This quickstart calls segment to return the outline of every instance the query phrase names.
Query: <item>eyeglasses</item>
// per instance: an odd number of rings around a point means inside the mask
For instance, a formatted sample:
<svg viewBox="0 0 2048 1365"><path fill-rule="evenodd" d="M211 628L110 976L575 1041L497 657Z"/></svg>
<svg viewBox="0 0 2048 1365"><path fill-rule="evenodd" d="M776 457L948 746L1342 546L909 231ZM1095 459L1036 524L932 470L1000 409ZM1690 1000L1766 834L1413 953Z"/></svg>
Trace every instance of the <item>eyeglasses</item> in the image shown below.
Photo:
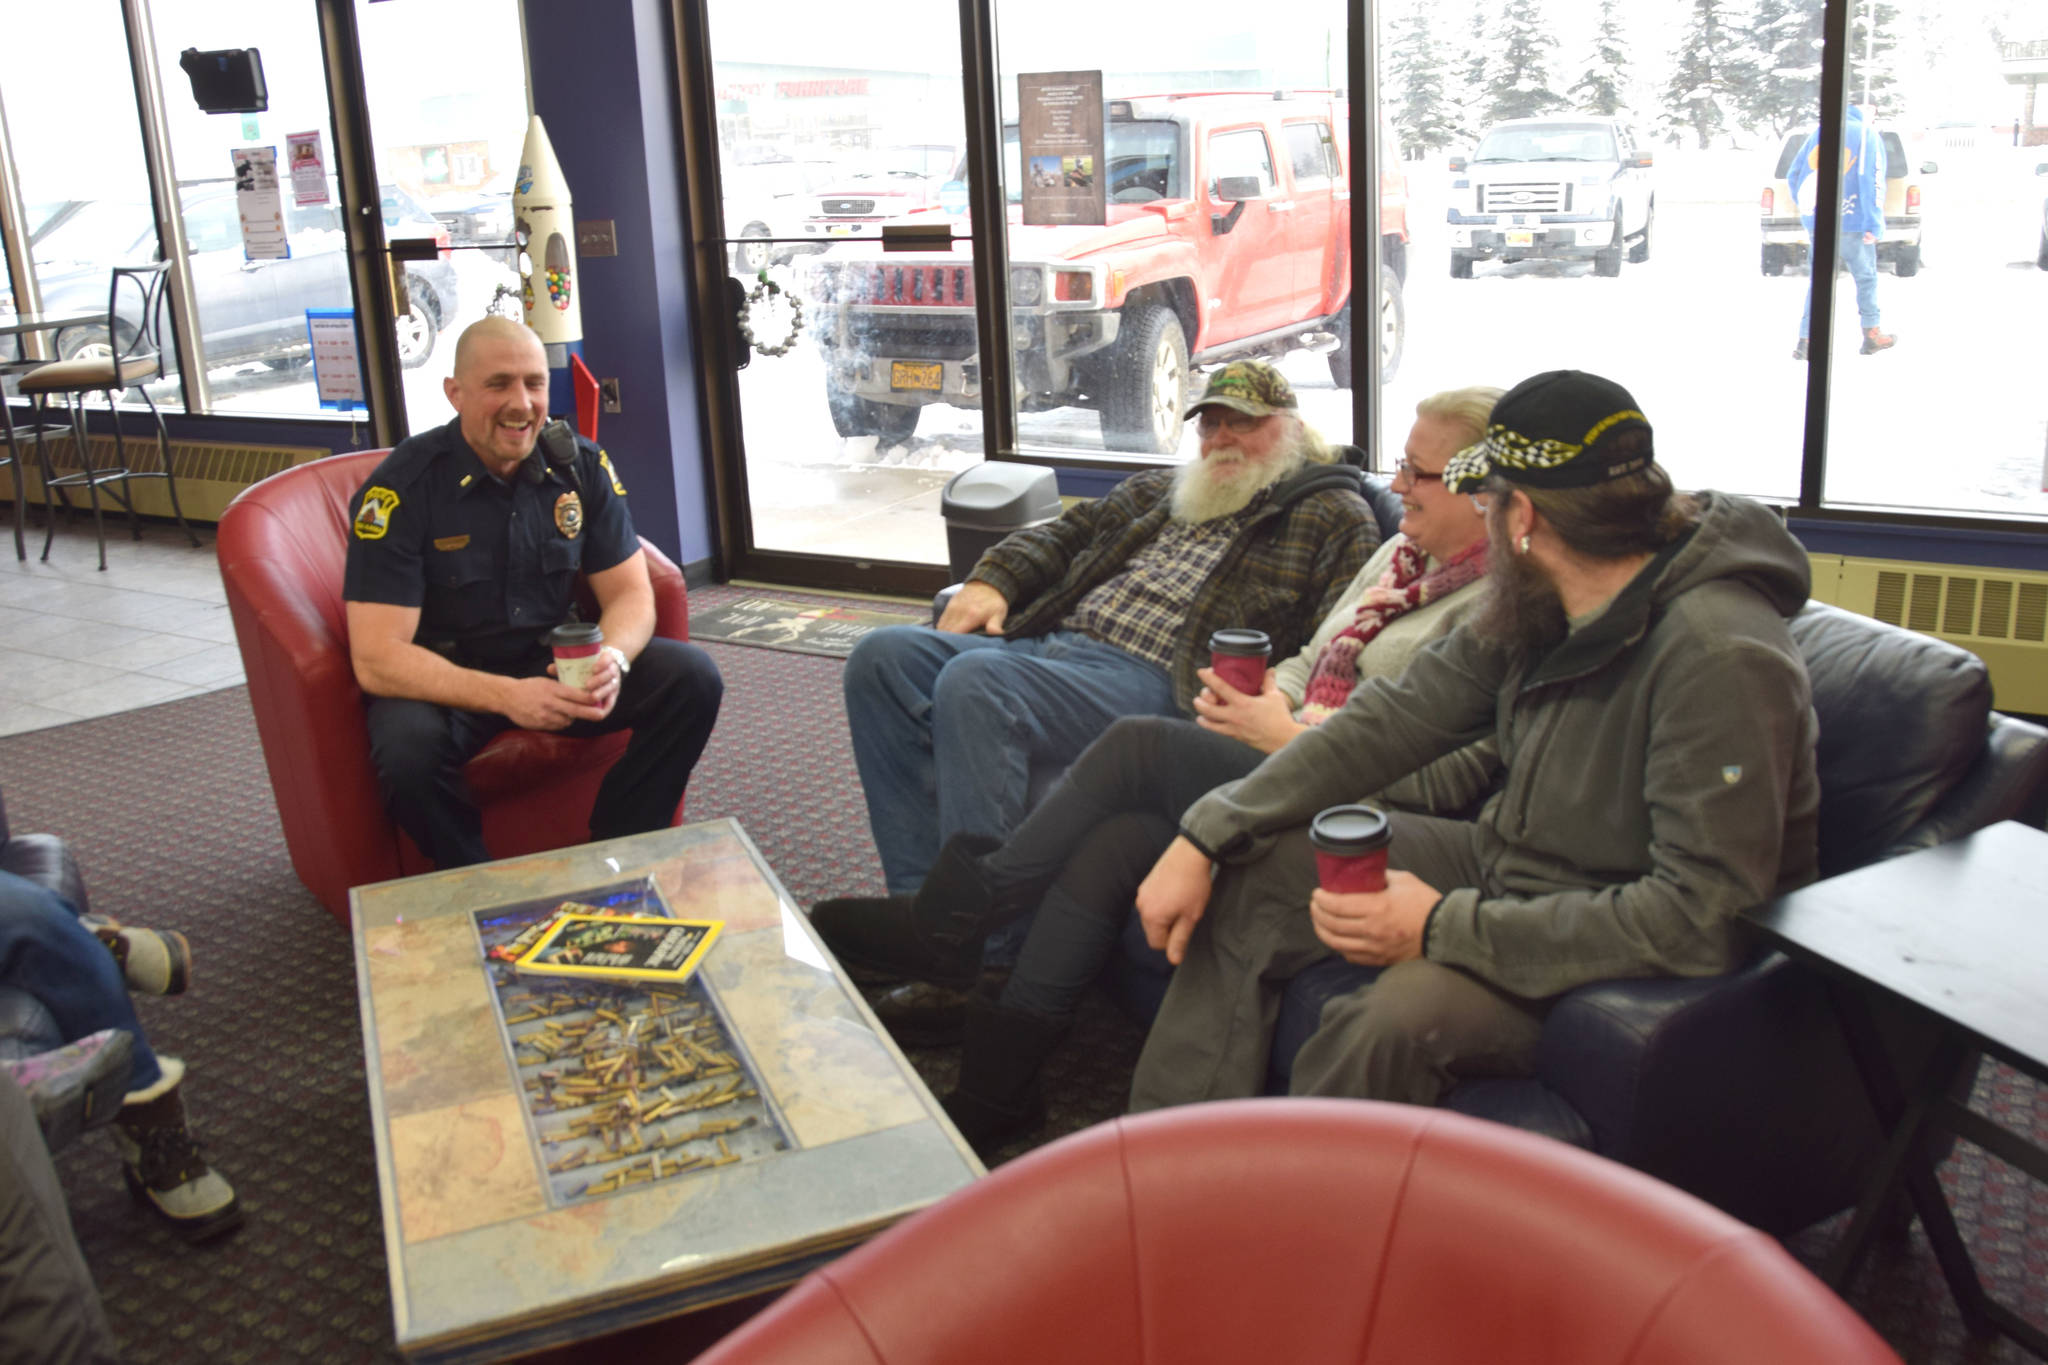
<svg viewBox="0 0 2048 1365"><path fill-rule="evenodd" d="M1256 416L1235 411L1204 408L1198 415L1196 424L1198 432L1205 436L1214 434L1220 427L1226 427L1233 432L1243 434L1252 431L1266 419L1262 416Z"/></svg>
<svg viewBox="0 0 2048 1365"><path fill-rule="evenodd" d="M1444 476L1442 472L1429 472L1421 469L1408 459L1404 458L1395 468L1394 474L1397 479L1405 479L1412 483L1418 483L1430 481L1441 482Z"/></svg>

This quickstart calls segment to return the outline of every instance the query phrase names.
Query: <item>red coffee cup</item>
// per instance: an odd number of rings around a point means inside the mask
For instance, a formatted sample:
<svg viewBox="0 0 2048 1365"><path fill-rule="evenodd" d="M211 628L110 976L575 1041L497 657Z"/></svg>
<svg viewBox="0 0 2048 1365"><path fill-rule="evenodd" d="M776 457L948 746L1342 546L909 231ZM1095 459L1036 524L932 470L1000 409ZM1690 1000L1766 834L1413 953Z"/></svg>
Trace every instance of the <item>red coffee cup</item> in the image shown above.
<svg viewBox="0 0 2048 1365"><path fill-rule="evenodd" d="M1272 647L1269 636L1265 632L1249 629L1227 628L1213 632L1208 642L1212 655L1211 668L1238 691L1255 696L1261 692Z"/></svg>
<svg viewBox="0 0 2048 1365"><path fill-rule="evenodd" d="M545 639L553 654L557 679L566 685L588 691L590 679L603 648L603 636L600 627L594 623L571 622L555 627Z"/></svg>
<svg viewBox="0 0 2048 1365"><path fill-rule="evenodd" d="M1311 822L1309 836L1316 853L1319 883L1322 889L1336 893L1376 892L1386 890L1386 867L1392 830L1387 815L1378 808L1370 805L1340 805L1320 811Z"/></svg>

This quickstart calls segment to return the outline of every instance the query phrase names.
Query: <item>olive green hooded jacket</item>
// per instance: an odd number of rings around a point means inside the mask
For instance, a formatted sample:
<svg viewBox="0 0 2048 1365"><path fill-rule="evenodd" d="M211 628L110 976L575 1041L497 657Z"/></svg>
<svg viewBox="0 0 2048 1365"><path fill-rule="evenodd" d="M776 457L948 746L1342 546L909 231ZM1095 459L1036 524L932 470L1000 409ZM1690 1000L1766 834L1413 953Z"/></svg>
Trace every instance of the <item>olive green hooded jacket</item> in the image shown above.
<svg viewBox="0 0 2048 1365"><path fill-rule="evenodd" d="M1592 980L1663 975L1709 975L1733 968L1743 953L1739 912L1816 876L1816 730L1807 676L1785 620L1805 602L1811 577L1805 553L1770 510L1745 498L1703 493L1696 527L1657 555L1603 611L1544 654L1520 660L1463 626L1419 653L1400 678L1362 681L1339 712L1268 759L1251 774L1206 796L1184 815L1183 834L1223 862L1257 857L1270 834L1306 823L1320 808L1355 800L1490 732L1498 739L1504 782L1476 819L1483 885L1445 888L1424 930L1424 954L1528 998L1546 998Z"/></svg>

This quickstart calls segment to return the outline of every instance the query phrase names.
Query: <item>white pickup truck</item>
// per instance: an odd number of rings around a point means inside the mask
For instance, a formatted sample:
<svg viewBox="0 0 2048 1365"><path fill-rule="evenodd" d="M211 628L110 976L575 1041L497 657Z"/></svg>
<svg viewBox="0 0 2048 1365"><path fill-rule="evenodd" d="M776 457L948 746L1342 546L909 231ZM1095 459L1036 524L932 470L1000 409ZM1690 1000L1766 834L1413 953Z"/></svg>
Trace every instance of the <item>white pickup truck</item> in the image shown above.
<svg viewBox="0 0 2048 1365"><path fill-rule="evenodd" d="M1588 114L1505 120L1488 129L1470 158L1453 157L1448 164L1453 177L1447 218L1451 238L1450 275L1469 280L1478 260L1592 259L1596 276L1619 277L1624 257L1638 263L1649 260L1655 209L1651 154L1638 146L1630 128L1613 118Z"/></svg>

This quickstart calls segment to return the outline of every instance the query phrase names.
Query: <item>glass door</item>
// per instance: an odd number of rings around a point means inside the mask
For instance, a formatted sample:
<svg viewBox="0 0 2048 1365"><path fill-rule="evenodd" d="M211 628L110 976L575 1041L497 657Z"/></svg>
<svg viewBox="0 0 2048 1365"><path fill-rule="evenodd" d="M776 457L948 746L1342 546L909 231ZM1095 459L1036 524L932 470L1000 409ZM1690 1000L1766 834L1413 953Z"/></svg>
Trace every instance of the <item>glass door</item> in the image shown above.
<svg viewBox="0 0 2048 1365"><path fill-rule="evenodd" d="M519 317L522 257L513 244L511 198L531 113L519 0L474 0L458 6L427 0L357 0L356 13L386 239L429 238L437 245L432 259L404 261L410 313L398 321L398 336L408 424L414 433L446 423L451 416L442 381L452 374L455 342L461 330L494 308Z"/></svg>
<svg viewBox="0 0 2048 1365"><path fill-rule="evenodd" d="M761 7L738 0L707 0L728 271L746 293L747 356L737 379L749 550L922 565L947 561L939 494L948 477L984 458L971 244L950 239L950 227L965 224L966 189L957 14L949 8L919 11L916 43L866 9L813 4L764 26ZM884 252L883 229L922 225L937 232L915 252Z"/></svg>

